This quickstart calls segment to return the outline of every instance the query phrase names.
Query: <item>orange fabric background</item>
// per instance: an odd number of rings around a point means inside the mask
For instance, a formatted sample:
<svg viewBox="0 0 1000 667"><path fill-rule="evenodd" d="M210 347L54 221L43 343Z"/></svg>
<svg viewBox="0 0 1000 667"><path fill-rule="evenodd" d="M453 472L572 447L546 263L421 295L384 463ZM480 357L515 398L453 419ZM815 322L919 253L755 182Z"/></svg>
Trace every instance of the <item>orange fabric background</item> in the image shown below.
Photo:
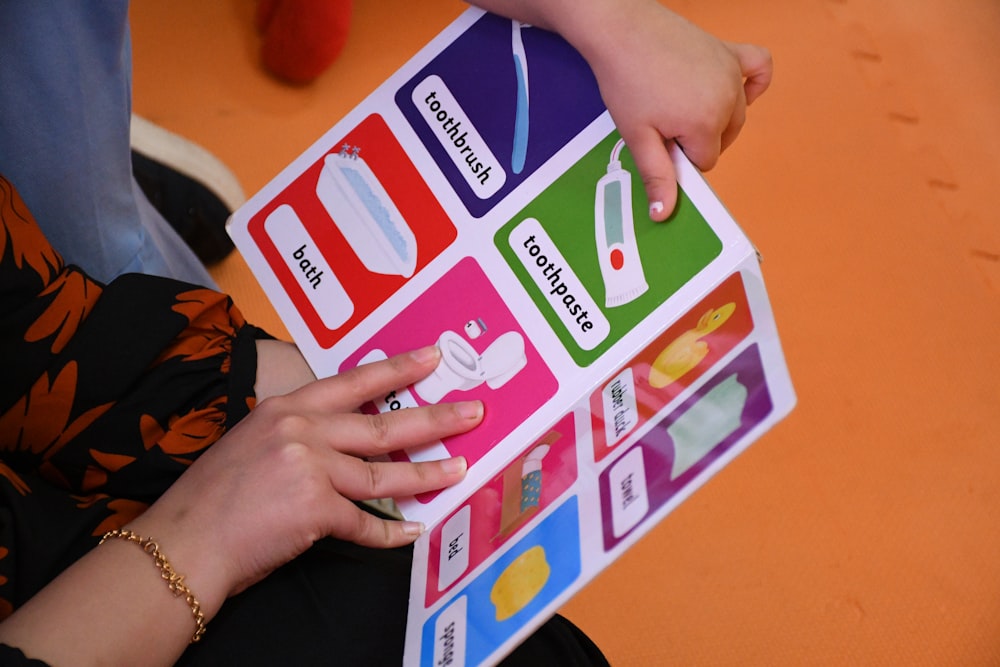
<svg viewBox="0 0 1000 667"><path fill-rule="evenodd" d="M777 69L772 90L751 108L749 124L708 179L765 256L764 271L800 401L792 416L750 448L567 605L564 611L602 645L613 665L712 664L1000 664L1000 345L1000 232L996 183L1000 180L1000 4L992 0L772 0L747 2L672 0L671 6L720 37L768 45ZM465 8L455 0L358 0L350 39L339 61L312 85L296 89L271 80L259 66L252 1L134 1L135 111L208 147L235 170L249 194L261 187ZM279 334L284 331L239 256L232 256L214 272L252 320Z"/></svg>

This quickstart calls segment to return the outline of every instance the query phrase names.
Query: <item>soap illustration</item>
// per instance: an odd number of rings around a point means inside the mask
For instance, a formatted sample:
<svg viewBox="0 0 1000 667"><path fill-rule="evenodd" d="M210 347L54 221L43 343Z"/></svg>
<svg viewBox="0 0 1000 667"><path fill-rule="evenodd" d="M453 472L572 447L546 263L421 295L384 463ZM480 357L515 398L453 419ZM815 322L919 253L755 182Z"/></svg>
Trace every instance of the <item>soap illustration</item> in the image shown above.
<svg viewBox="0 0 1000 667"><path fill-rule="evenodd" d="M527 550L510 563L497 579L492 588L490 598L496 609L496 621L503 621L513 616L526 607L543 589L551 573L544 548L537 545Z"/></svg>

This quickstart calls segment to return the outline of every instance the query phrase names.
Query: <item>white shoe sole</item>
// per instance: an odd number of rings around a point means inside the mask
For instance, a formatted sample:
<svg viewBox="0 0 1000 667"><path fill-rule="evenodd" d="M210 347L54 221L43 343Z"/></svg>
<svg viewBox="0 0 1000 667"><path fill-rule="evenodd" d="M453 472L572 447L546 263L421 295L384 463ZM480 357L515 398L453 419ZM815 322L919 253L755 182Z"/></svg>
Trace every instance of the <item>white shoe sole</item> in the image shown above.
<svg viewBox="0 0 1000 667"><path fill-rule="evenodd" d="M183 137L167 130L136 114L131 115L131 145L132 149L145 156L163 164L197 181L212 191L233 212L246 201L246 196L235 174L220 160L206 149Z"/></svg>

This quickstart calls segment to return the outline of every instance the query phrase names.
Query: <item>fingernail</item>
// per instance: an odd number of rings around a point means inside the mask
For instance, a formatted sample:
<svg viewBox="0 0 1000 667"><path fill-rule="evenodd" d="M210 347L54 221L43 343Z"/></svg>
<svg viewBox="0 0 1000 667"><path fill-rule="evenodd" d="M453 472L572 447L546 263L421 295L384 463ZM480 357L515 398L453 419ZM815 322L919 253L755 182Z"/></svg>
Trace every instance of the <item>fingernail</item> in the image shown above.
<svg viewBox="0 0 1000 667"><path fill-rule="evenodd" d="M419 536L425 531L425 527L423 523L419 522L403 521L401 526L403 533L409 536Z"/></svg>
<svg viewBox="0 0 1000 667"><path fill-rule="evenodd" d="M465 401L454 404L457 412L464 419L472 420L480 418L483 413L483 405L481 401L475 400L477 401Z"/></svg>
<svg viewBox="0 0 1000 667"><path fill-rule="evenodd" d="M649 209L649 213L652 218L662 213L664 209L664 204L660 201L655 201L650 204Z"/></svg>
<svg viewBox="0 0 1000 667"><path fill-rule="evenodd" d="M431 345L411 351L410 355L412 359L422 364L437 360L440 355L438 347L435 345Z"/></svg>
<svg viewBox="0 0 1000 667"><path fill-rule="evenodd" d="M465 457L460 456L442 460L441 464L443 471L449 474L464 474L467 470L467 462Z"/></svg>

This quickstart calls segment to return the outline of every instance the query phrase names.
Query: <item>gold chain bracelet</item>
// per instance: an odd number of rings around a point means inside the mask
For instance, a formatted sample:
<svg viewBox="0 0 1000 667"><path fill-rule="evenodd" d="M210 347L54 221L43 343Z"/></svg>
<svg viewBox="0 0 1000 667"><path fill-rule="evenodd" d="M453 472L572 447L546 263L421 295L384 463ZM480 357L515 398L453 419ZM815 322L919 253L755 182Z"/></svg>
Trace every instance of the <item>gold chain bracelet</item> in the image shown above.
<svg viewBox="0 0 1000 667"><path fill-rule="evenodd" d="M206 623L204 614L201 610L200 604L192 592L184 582L184 576L177 573L159 548L158 544L150 538L143 537L128 529L114 529L104 534L99 544L103 544L108 538L118 538L138 544L143 550L153 558L155 566L159 569L161 577L165 580L170 591L177 597L182 597L190 608L196 625L196 629L189 643L197 643L204 634L206 629Z"/></svg>

